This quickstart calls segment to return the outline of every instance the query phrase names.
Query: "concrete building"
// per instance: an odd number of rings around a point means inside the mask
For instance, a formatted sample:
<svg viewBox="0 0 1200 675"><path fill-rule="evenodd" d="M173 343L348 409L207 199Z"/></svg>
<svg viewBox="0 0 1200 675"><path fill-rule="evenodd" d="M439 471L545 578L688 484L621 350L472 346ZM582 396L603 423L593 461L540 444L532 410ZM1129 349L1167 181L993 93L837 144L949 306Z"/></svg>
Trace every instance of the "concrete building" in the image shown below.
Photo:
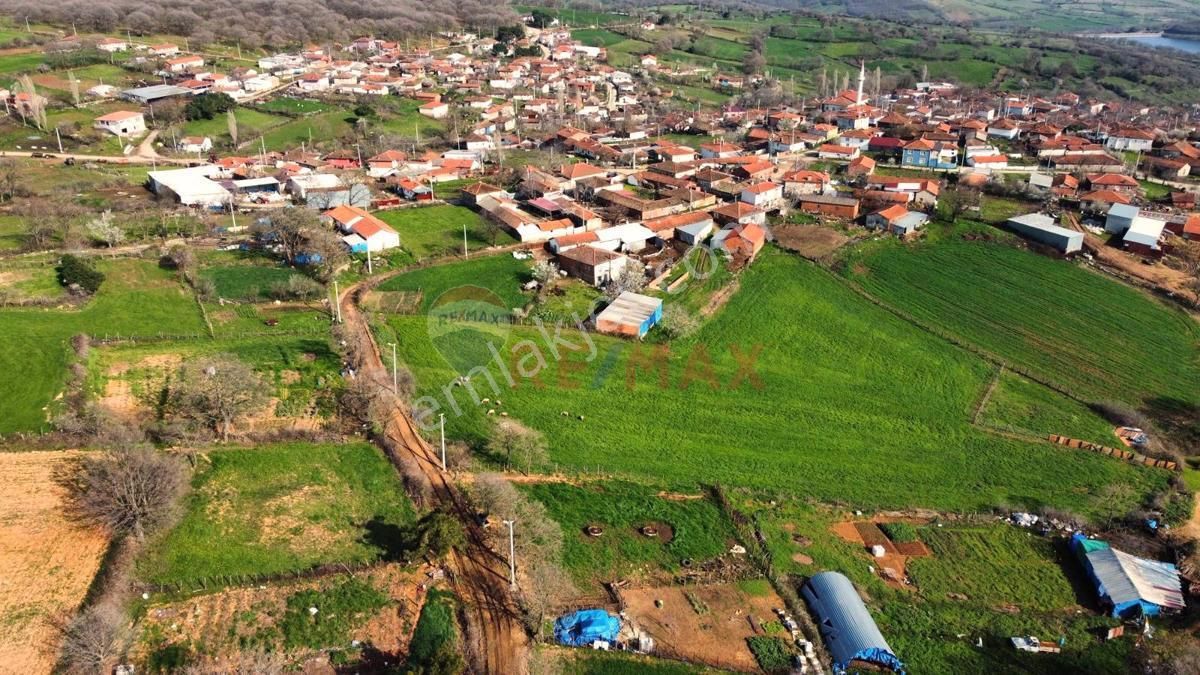
<svg viewBox="0 0 1200 675"><path fill-rule="evenodd" d="M139 136L145 133L147 129L143 113L139 111L116 111L99 117L94 120L94 128L111 133L122 138Z"/></svg>
<svg viewBox="0 0 1200 675"><path fill-rule="evenodd" d="M1010 218L1006 223L1009 229L1028 239L1053 247L1066 255L1081 250L1084 240L1083 233L1064 228L1056 224L1053 218L1044 214L1034 213Z"/></svg>

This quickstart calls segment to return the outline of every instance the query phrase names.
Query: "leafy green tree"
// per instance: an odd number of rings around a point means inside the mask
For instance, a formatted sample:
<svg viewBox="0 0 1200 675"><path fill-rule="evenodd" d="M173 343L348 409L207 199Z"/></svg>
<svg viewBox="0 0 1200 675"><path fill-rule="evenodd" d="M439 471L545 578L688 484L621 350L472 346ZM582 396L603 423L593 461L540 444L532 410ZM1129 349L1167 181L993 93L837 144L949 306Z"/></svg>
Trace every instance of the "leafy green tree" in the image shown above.
<svg viewBox="0 0 1200 675"><path fill-rule="evenodd" d="M64 254L57 269L59 282L64 286L68 287L76 285L89 293L96 293L106 276L97 269L92 261L70 254Z"/></svg>
<svg viewBox="0 0 1200 675"><path fill-rule="evenodd" d="M222 93L205 93L194 96L185 107L184 114L188 120L213 119L216 115L224 113L234 108L237 104L229 95Z"/></svg>

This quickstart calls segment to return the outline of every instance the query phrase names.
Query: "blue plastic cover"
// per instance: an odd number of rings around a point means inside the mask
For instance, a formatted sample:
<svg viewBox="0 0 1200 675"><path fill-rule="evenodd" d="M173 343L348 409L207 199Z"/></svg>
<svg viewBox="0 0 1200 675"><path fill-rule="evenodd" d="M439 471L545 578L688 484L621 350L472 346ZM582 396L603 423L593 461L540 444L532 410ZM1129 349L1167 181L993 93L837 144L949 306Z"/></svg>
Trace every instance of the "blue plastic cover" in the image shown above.
<svg viewBox="0 0 1200 675"><path fill-rule="evenodd" d="M589 646L597 640L612 642L616 640L620 627L620 618L601 609L590 609L577 611L563 616L556 620L554 628L554 636L557 641L568 646Z"/></svg>

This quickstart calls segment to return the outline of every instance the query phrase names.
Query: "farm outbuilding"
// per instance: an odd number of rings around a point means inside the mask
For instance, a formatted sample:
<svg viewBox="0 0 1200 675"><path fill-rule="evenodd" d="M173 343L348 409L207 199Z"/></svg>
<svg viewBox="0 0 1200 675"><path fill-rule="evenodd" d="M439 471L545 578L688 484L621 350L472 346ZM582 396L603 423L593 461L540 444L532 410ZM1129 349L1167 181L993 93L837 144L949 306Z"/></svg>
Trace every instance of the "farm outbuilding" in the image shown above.
<svg viewBox="0 0 1200 675"><path fill-rule="evenodd" d="M1052 217L1044 214L1034 213L1010 218L1007 222L1008 227L1017 233L1027 238L1053 247L1065 254L1073 253L1082 249L1084 238L1083 233L1071 230L1057 225Z"/></svg>
<svg viewBox="0 0 1200 675"><path fill-rule="evenodd" d="M641 338L662 318L662 301L663 300L627 291L622 293L596 316L596 328L601 332Z"/></svg>
<svg viewBox="0 0 1200 675"><path fill-rule="evenodd" d="M880 632L853 584L847 577L838 572L827 571L816 574L803 587L802 594L817 620L822 637L833 658L833 669L835 674L846 673L856 662L904 674L904 665L893 652Z"/></svg>
<svg viewBox="0 0 1200 675"><path fill-rule="evenodd" d="M1111 548L1107 542L1090 539L1078 533L1071 538L1071 546L1087 571L1103 604L1111 607L1111 616L1119 618L1134 618L1138 616L1156 616L1163 613L1181 611L1185 606L1179 572L1173 564L1141 558Z"/></svg>

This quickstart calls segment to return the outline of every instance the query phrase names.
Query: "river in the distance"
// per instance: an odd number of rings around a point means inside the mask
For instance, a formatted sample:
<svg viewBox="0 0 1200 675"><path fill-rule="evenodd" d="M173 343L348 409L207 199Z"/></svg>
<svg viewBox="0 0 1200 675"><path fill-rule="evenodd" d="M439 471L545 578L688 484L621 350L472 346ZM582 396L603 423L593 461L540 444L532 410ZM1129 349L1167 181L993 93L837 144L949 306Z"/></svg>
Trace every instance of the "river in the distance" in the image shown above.
<svg viewBox="0 0 1200 675"><path fill-rule="evenodd" d="M1133 34L1128 35L1109 34L1100 36L1106 39L1121 39L1155 48L1174 49L1194 54L1200 54L1200 40L1178 38L1159 35Z"/></svg>

